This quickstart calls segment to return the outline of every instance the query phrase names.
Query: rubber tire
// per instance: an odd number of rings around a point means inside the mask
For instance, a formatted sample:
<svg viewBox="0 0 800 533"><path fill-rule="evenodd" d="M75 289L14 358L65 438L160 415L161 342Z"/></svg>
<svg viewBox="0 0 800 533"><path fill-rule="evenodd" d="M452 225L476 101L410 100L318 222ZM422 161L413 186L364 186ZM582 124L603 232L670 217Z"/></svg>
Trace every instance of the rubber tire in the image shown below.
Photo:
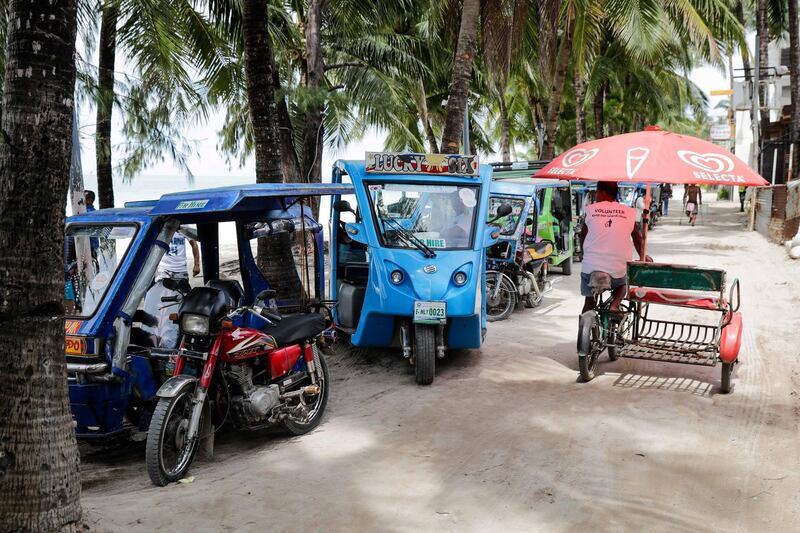
<svg viewBox="0 0 800 533"><path fill-rule="evenodd" d="M578 361L580 381L585 382L589 382L595 377L600 353L594 355L594 361L591 360L592 356L591 341L596 325L596 321L593 314L587 313L580 317L578 337ZM585 351L585 355L580 353Z"/></svg>
<svg viewBox="0 0 800 533"><path fill-rule="evenodd" d="M159 460L162 437L167 415L171 412L172 406L185 395L191 396L195 392L193 388L171 398L160 398L152 416L148 432L146 444L146 465L148 474L153 484L157 486L164 486L171 482L175 482L185 477L192 464L194 456L198 448L199 438L195 440L185 467L174 475L170 475L163 471Z"/></svg>
<svg viewBox="0 0 800 533"><path fill-rule="evenodd" d="M324 382L322 393L322 399L317 414L308 423L303 424L287 419L282 420L282 425L285 431L291 435L296 436L305 434L316 428L320 423L325 411L327 405L329 394L330 382L327 364L323 355L318 349L316 354L318 358L316 362L322 370Z"/></svg>
<svg viewBox="0 0 800 533"><path fill-rule="evenodd" d="M726 394L730 393L732 388L732 372L735 362L722 362L721 379L721 393Z"/></svg>
<svg viewBox="0 0 800 533"><path fill-rule="evenodd" d="M568 276L572 275L572 256L571 256L566 259L560 264L561 270L563 275Z"/></svg>
<svg viewBox="0 0 800 533"><path fill-rule="evenodd" d="M431 325L423 324L416 324L414 329L415 380L418 385L429 385L434 381L435 373L436 352L435 327Z"/></svg>
<svg viewBox="0 0 800 533"><path fill-rule="evenodd" d="M512 315L515 309L518 296L517 294L516 287L509 281L508 277L500 273L495 274L499 279L501 286L500 290L504 290L510 293L510 300L509 305L499 314L493 315L489 314L487 308L487 321L490 322L501 321L506 319ZM505 284L505 288L501 287Z"/></svg>

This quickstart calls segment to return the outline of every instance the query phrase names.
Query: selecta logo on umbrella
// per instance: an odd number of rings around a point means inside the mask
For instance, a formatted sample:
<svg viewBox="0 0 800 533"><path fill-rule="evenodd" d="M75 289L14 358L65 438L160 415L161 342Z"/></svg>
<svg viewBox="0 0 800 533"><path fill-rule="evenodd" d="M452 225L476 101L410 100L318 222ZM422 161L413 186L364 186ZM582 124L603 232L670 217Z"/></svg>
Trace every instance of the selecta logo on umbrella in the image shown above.
<svg viewBox="0 0 800 533"><path fill-rule="evenodd" d="M574 167L582 164L593 158L599 153L599 149L596 148L592 149L583 149L577 148L566 153L562 159L562 163L564 167Z"/></svg>
<svg viewBox="0 0 800 533"><path fill-rule="evenodd" d="M704 171L717 173L720 172L728 172L733 169L734 163L731 158L720 154L709 153L701 154L687 150L679 150L677 153L680 159L689 164Z"/></svg>

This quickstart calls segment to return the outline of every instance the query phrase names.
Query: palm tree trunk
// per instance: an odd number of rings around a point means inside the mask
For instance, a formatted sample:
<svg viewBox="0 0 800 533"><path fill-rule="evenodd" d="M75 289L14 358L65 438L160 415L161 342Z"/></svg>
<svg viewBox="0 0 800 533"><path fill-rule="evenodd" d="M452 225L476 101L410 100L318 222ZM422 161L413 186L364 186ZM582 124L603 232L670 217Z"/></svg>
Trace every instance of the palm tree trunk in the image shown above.
<svg viewBox="0 0 800 533"><path fill-rule="evenodd" d="M571 20L568 18L562 39L559 45L551 88L545 123L546 132L542 158L546 160L551 159L555 156L555 139L557 131L560 112L561 100L565 83L572 45L572 29Z"/></svg>
<svg viewBox="0 0 800 533"><path fill-rule="evenodd" d="M445 153L458 153L464 126L465 109L468 101L469 86L472 75L472 69L476 47L478 22L480 9L480 0L463 0L460 26L447 105L444 129L442 137L441 150Z"/></svg>
<svg viewBox="0 0 800 533"><path fill-rule="evenodd" d="M579 73L575 73L574 88L575 88L576 137L576 144L579 144L585 141L587 137L586 126L585 97L585 82L583 78Z"/></svg>
<svg viewBox="0 0 800 533"><path fill-rule="evenodd" d="M504 96L503 94L498 94L498 101L500 114L501 128L501 151L502 161L505 163L511 162L510 145L510 127L508 115L508 111Z"/></svg>
<svg viewBox="0 0 800 533"><path fill-rule="evenodd" d="M255 143L256 183L279 183L283 182L281 147L278 136L276 103L273 88L273 70L274 60L268 30L267 3L262 0L244 0L242 3L245 71L247 96ZM280 299L294 298L301 293L301 282L295 266L289 234L280 234L267 238L258 239L258 266Z"/></svg>
<svg viewBox="0 0 800 533"><path fill-rule="evenodd" d="M741 56L745 79L749 82L752 78L750 56L746 47L740 49ZM744 13L743 3L742 0L738 0L735 6L735 16L738 22L744 27L746 23Z"/></svg>
<svg viewBox="0 0 800 533"><path fill-rule="evenodd" d="M759 74L767 72L768 62L768 46L770 38L769 31L767 11L767 0L757 0L756 11L756 16L758 55L759 80L764 78ZM770 121L766 87L764 84L760 84L759 91L759 104L761 117L760 124L760 131L759 140L762 141L767 131ZM761 143L755 148L758 152L759 167L761 167ZM759 172L763 174L763 169L759 168Z"/></svg>
<svg viewBox="0 0 800 533"><path fill-rule="evenodd" d="M429 147L430 153L439 153L439 149L435 134L431 125L427 103L427 97L423 81L420 77L418 85L419 89L418 96L417 94L420 117Z"/></svg>
<svg viewBox="0 0 800 533"><path fill-rule="evenodd" d="M324 87L324 67L320 37L322 20L322 11L324 0L310 0L304 25L306 74L305 85L311 94L315 95L305 114L304 122L302 153L302 164L303 182L321 183L321 165L323 148L324 128L323 116L324 112L324 105L320 104L320 94Z"/></svg>
<svg viewBox="0 0 800 533"><path fill-rule="evenodd" d="M98 199L100 208L109 208L114 207L114 197L112 171L111 146L111 133L114 98L114 78L116 47L116 30L118 14L117 6L115 1L108 1L103 4L99 44L98 73L98 89L96 119L96 169L98 185Z"/></svg>
<svg viewBox="0 0 800 533"><path fill-rule="evenodd" d="M594 130L595 139L599 139L605 137L605 125L604 110L605 100L608 88L608 82L604 81L598 88L593 100Z"/></svg>
<svg viewBox="0 0 800 533"><path fill-rule="evenodd" d="M790 77L792 112L791 119L792 159L792 176L789 177L796 179L800 172L800 42L798 14L798 0L788 0L789 5L788 7L790 47Z"/></svg>
<svg viewBox="0 0 800 533"><path fill-rule="evenodd" d="M65 361L63 258L65 205L70 169L75 78L76 0L14 0L8 3L8 27L1 127L6 140L0 147L0 214L0 331L0 531L60 531L74 529L81 516L79 461L68 397Z"/></svg>

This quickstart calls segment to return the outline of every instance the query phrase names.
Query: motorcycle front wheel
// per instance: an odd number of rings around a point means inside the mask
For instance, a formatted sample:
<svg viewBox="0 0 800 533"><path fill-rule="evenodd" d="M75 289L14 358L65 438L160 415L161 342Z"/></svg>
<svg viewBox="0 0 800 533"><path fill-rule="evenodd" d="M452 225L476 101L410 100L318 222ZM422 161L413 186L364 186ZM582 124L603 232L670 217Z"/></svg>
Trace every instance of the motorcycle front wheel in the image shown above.
<svg viewBox="0 0 800 533"><path fill-rule="evenodd" d="M184 391L172 398L160 398L152 417L147 437L146 452L146 464L149 477L154 485L163 486L182 479L190 467L199 443L197 438L191 439L186 438L191 417L193 389Z"/></svg>
<svg viewBox="0 0 800 533"><path fill-rule="evenodd" d="M491 271L486 273L486 306L487 320L491 322L503 320L507 318L513 313L516 302L517 293L516 288L509 278L501 273L496 271Z"/></svg>

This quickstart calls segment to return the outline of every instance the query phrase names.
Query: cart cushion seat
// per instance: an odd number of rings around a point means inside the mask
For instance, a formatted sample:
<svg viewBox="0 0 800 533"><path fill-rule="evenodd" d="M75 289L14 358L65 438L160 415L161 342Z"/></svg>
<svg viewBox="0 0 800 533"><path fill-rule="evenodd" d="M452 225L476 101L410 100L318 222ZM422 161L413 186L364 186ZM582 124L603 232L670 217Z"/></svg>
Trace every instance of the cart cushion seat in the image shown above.
<svg viewBox="0 0 800 533"><path fill-rule="evenodd" d="M704 294L693 291L685 291L669 289L644 287L631 287L629 291L629 299L636 301L650 303L680 306L717 311L727 309L727 299L720 298L718 294Z"/></svg>
<svg viewBox="0 0 800 533"><path fill-rule="evenodd" d="M280 322L263 327L262 331L273 337L278 345L282 347L298 343L304 340L313 338L320 334L326 327L325 319L321 314L313 313L291 315L284 316Z"/></svg>

